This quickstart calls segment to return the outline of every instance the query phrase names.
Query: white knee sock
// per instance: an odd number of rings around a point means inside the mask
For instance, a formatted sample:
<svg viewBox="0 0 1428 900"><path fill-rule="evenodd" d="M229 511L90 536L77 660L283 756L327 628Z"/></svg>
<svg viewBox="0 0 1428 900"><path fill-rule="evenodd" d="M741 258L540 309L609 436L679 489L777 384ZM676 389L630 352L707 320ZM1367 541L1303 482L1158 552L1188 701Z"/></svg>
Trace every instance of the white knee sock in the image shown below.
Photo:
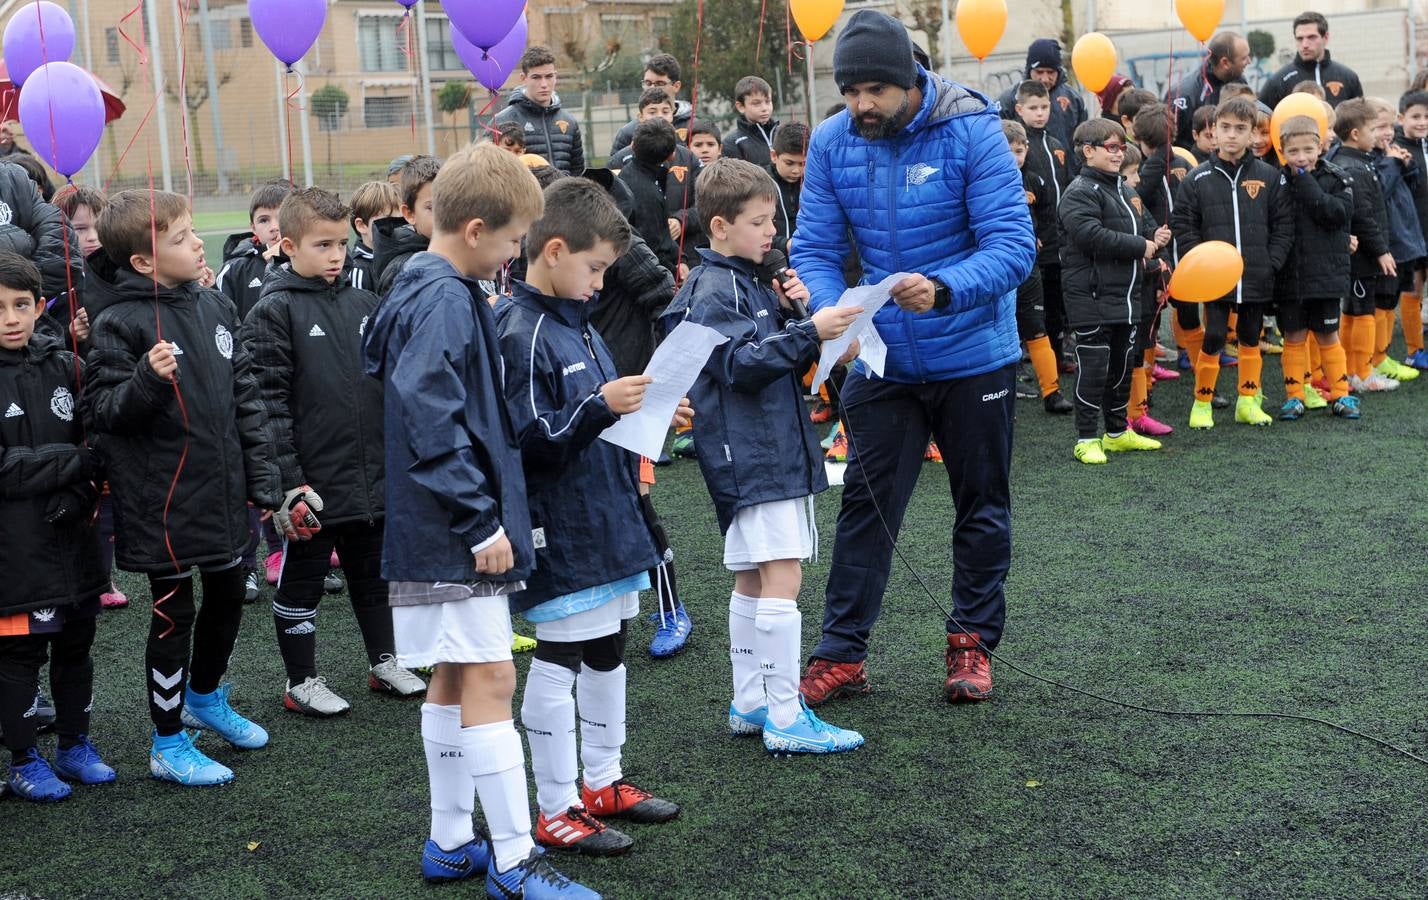
<svg viewBox="0 0 1428 900"><path fill-rule="evenodd" d="M576 674L564 666L536 658L531 664L523 697L521 714L531 752L531 764L537 788L537 802L542 813L548 817L558 815L578 803L575 720L575 702L572 692L576 682Z"/></svg>
<svg viewBox="0 0 1428 900"><path fill-rule="evenodd" d="M767 698L769 720L777 727L787 727L799 715L798 689L801 630L801 615L793 599L759 598L755 622L756 630L756 646L762 670Z"/></svg>
<svg viewBox="0 0 1428 900"><path fill-rule="evenodd" d="M755 618L757 613L758 599L741 594L736 591L731 593L729 609L730 657L733 679L733 706L737 711L747 713L766 705L764 682L756 646Z"/></svg>
<svg viewBox="0 0 1428 900"><path fill-rule="evenodd" d="M429 777L431 817L430 837L443 850L452 851L474 839L472 816L475 799L475 786L462 749L460 707L424 703L421 708L421 729Z"/></svg>
<svg viewBox="0 0 1428 900"><path fill-rule="evenodd" d="M581 754L584 783L593 790L602 789L622 777L621 750L626 738L626 668L623 664L608 672L596 670L582 664L576 687L581 733Z"/></svg>
<svg viewBox="0 0 1428 900"><path fill-rule="evenodd" d="M509 720L461 728L463 750L490 834L493 854L499 871L505 871L524 860L533 848L529 810L529 797L526 784L522 746L513 721Z"/></svg>

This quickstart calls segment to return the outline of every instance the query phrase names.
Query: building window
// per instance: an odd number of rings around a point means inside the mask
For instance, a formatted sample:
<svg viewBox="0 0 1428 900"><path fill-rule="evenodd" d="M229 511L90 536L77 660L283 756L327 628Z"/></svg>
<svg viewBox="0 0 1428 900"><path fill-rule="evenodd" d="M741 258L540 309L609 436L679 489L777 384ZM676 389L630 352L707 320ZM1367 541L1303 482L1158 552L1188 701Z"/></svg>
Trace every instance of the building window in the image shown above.
<svg viewBox="0 0 1428 900"><path fill-rule="evenodd" d="M120 63L120 39L117 27L110 27L105 29L105 45L107 62L112 65Z"/></svg>
<svg viewBox="0 0 1428 900"><path fill-rule="evenodd" d="M365 72L384 72L405 71L407 67L404 51L406 37L397 35L400 16L362 16L358 21L358 43L361 70Z"/></svg>
<svg viewBox="0 0 1428 900"><path fill-rule="evenodd" d="M232 49L232 31L230 22L226 20L214 20L210 16L208 26L213 48L215 51ZM242 20L246 22L251 20Z"/></svg>
<svg viewBox="0 0 1428 900"><path fill-rule="evenodd" d="M448 71L465 69L452 44L450 20L444 17L429 17L426 22L426 28L424 36L428 67L433 71Z"/></svg>
<svg viewBox="0 0 1428 900"><path fill-rule="evenodd" d="M244 49L253 47L253 30L250 18L243 18L239 20L240 46Z"/></svg>
<svg viewBox="0 0 1428 900"><path fill-rule="evenodd" d="M392 95L390 96L367 96L364 102L364 126L368 128L378 128L391 127L409 124L412 114L411 96L407 95Z"/></svg>

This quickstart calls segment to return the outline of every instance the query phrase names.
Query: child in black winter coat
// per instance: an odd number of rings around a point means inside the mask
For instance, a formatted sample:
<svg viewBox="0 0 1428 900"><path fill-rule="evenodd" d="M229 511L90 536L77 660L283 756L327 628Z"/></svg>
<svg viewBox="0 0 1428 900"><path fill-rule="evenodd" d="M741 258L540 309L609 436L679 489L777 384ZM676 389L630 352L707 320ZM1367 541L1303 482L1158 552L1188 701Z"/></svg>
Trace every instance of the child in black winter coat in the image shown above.
<svg viewBox="0 0 1428 900"><path fill-rule="evenodd" d="M1036 224L1040 244L1037 261L1041 285L1044 323L1051 349L1059 363L1062 358L1062 335L1067 330L1063 293L1063 278L1060 257L1060 239L1056 211L1072 176L1066 147L1047 129L1052 114L1050 93L1043 83L1029 79L1017 87L1015 113L1026 130L1028 149L1024 168L1040 178L1049 194L1049 202L1041 206Z"/></svg>
<svg viewBox="0 0 1428 900"><path fill-rule="evenodd" d="M10 251L0 250L0 427L0 565L7 574L7 588L0 600L0 725L10 757L6 783L17 795L33 801L56 801L68 797L72 791L59 777L89 785L114 781L115 771L104 763L88 737L93 676L92 647L100 593L108 587L107 574L101 569L95 513L98 497L96 462L85 444L75 400L81 388L79 363L57 340L33 332L43 312L40 272L33 263ZM36 720L27 714L36 696L39 671L49 657L59 737L53 766L36 748Z"/></svg>
<svg viewBox="0 0 1428 900"><path fill-rule="evenodd" d="M189 786L230 782L233 772L196 749L183 725L214 731L236 747L248 749L265 746L268 733L232 708L222 679L237 637L244 595L244 573L238 562L248 541L247 500L264 511L280 507L277 473L267 454L267 419L245 349L235 340L239 325L236 308L221 292L195 284L204 265L203 242L194 234L188 203L182 196L166 192L126 191L112 197L97 223L104 251L87 260L86 305L91 317L90 375L85 394L86 420L106 456L115 508L118 567L147 574L155 600L145 661L149 708L155 731L149 771L157 778ZM201 570L204 599L201 612L195 608L192 568Z"/></svg>
<svg viewBox="0 0 1428 900"><path fill-rule="evenodd" d="M353 192L351 199L351 225L356 237L349 250L351 268L350 281L353 287L375 293L377 286L374 251L373 225L377 220L399 215L401 201L397 188L389 181L373 181L362 185Z"/></svg>
<svg viewBox="0 0 1428 900"><path fill-rule="evenodd" d="M634 200L629 223L644 239L664 267L680 280L688 272L679 259L679 249L670 232L666 190L667 162L676 145L677 140L672 124L662 119L650 119L640 123L631 144L632 160L620 170L618 178L631 190Z"/></svg>
<svg viewBox="0 0 1428 900"><path fill-rule="evenodd" d="M294 189L290 181L282 180L261 185L250 198L250 231L231 234L224 243L223 262L214 285L234 303L241 322L258 301L270 261L278 252L279 232L278 209L284 198Z"/></svg>

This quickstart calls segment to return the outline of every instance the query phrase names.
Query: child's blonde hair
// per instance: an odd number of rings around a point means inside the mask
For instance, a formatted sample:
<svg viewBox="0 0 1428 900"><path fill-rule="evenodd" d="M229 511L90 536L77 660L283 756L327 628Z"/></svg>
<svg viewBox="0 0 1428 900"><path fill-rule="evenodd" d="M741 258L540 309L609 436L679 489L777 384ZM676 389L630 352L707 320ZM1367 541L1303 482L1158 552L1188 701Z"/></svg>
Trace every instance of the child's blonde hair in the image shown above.
<svg viewBox="0 0 1428 900"><path fill-rule="evenodd" d="M481 219L487 228L498 229L515 220L532 221L540 216L544 207L542 192L535 178L517 157L488 141L468 146L447 159L434 179L432 190L435 229L448 233L458 233L472 219Z"/></svg>
<svg viewBox="0 0 1428 900"><path fill-rule="evenodd" d="M401 202L396 186L384 180L368 182L360 186L353 192L350 203L351 209L351 223L354 227L358 219L370 225L373 219L392 214L399 210Z"/></svg>

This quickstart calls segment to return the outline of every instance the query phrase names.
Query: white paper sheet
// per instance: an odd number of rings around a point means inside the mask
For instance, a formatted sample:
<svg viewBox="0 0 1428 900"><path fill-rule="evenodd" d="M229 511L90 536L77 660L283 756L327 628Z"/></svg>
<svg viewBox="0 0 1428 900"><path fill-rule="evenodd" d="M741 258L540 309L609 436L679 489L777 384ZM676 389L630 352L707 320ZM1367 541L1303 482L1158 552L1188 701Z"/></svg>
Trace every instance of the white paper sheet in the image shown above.
<svg viewBox="0 0 1428 900"><path fill-rule="evenodd" d="M693 322L682 321L664 340L655 351L643 374L651 377L640 411L623 416L600 435L601 439L653 459L660 457L666 435L679 403L687 395L714 349L727 341L727 337L714 329Z"/></svg>
<svg viewBox="0 0 1428 900"><path fill-rule="evenodd" d="M886 347L872 328L872 317L889 301L892 287L905 278L910 277L907 273L895 273L875 285L863 285L847 289L835 305L839 308L861 306L863 310L844 334L837 339L824 342L811 390L816 392L829 375L834 366L855 340L859 340L867 333L871 333L875 339L870 346L860 346L860 355L877 374L881 375L886 355Z"/></svg>

